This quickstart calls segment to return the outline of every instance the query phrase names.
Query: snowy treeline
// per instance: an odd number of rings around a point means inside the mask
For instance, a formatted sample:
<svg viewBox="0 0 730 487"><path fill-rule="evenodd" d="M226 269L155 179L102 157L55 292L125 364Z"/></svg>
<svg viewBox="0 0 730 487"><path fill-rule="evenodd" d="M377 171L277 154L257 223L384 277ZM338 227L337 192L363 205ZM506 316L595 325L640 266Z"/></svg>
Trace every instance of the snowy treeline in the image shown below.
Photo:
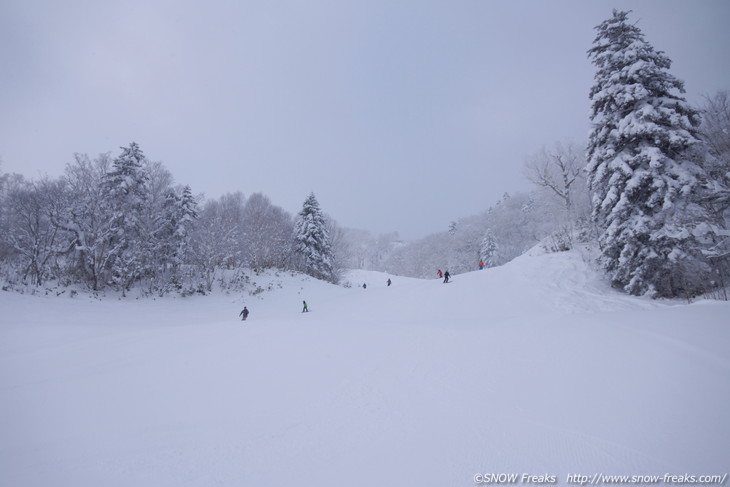
<svg viewBox="0 0 730 487"><path fill-rule="evenodd" d="M455 274L477 269L481 259L488 268L506 263L543 241L549 251L568 250L576 237L586 239L590 238L590 204L586 187L584 150L573 143L557 143L551 148L544 148L525 160L525 176L535 184L535 189L529 192L510 195L506 193L491 207L480 214L461 218L451 223L448 229L413 242L404 242L395 234L382 235L376 238L363 231L347 230L346 235L350 251L346 266L386 272L412 277L435 278L439 269Z"/></svg>
<svg viewBox="0 0 730 487"><path fill-rule="evenodd" d="M456 274L476 269L480 260L488 267L504 264L540 242L549 251L568 250L579 241L594 243L600 250L600 262L614 285L627 292L662 297L689 297L709 292L725 293L730 277L730 102L727 91L706 98L705 107L692 107L682 96L684 84L669 73L671 62L664 53L654 50L625 12L614 11L612 17L596 27L597 35L587 55L596 68L595 83L590 89L592 132L585 148L573 143L557 143L524 160L525 175L534 185L532 192L505 195L484 213L455 220L448 229L413 242L403 242L396 233L374 237L364 230L344 230L323 213L312 193L294 218L263 195L234 193L204 202L186 186L174 186L172 176L161 163L150 162L134 142L115 159L105 153L94 159L79 154L58 180L27 181L20 175L0 174L0 275L6 282L40 284L51 278L63 283L81 283L93 290L107 288L127 290L136 285L153 292L207 292L224 269L292 268L336 283L343 268L375 270L406 276L434 278L438 269ZM246 281L242 272L228 273L229 279Z"/></svg>
<svg viewBox="0 0 730 487"><path fill-rule="evenodd" d="M49 280L57 280L61 285L81 284L94 291L108 288L124 291L140 285L144 291L162 294L172 291L185 293L209 291L222 269L260 269L272 267L303 271L327 280L336 280L337 261L334 257L323 217L308 226L308 231L325 232L318 248L310 249L307 242L296 247L301 232L295 232L295 219L263 195L255 193L246 199L240 192L202 203L202 197L195 197L189 186L174 185L173 177L161 163L149 161L136 143L130 143L115 160L107 153L92 159L78 153L61 178L29 181L19 175L0 175L0 270L7 285L24 284L42 285ZM331 263L327 269L315 269L299 255L317 255ZM305 208L319 207L311 194ZM326 222L332 228L337 229L335 222ZM229 273L235 280L241 274Z"/></svg>
<svg viewBox="0 0 730 487"><path fill-rule="evenodd" d="M351 238L370 243L366 247L351 242L351 247L356 249L350 263L359 263L361 267L405 276L425 278L436 278L438 269L456 274L477 269L479 261L483 260L488 268L508 262L545 239L551 250L563 250L570 248L559 243L572 241L574 222L568 218L560 200L541 187L527 193L506 194L489 209L480 214L455 220L445 232L433 234L413 242L403 242L394 235L381 236L376 239L358 232ZM583 213L587 213L584 204Z"/></svg>

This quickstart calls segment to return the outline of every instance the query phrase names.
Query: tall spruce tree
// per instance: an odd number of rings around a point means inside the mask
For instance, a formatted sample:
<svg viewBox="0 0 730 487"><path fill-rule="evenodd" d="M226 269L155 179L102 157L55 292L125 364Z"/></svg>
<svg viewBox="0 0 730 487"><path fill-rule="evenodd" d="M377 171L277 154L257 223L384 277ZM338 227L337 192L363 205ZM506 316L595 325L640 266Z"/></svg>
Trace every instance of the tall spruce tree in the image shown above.
<svg viewBox="0 0 730 487"><path fill-rule="evenodd" d="M480 257L489 268L495 266L498 259L498 252L499 248L495 236L491 229L487 229L482 239L480 251Z"/></svg>
<svg viewBox="0 0 730 487"><path fill-rule="evenodd" d="M296 218L294 228L294 249L301 259L303 271L316 278L330 281L334 281L333 264L334 258L329 235L326 226L326 221L314 194L312 192L304 202L302 209Z"/></svg>
<svg viewBox="0 0 730 487"><path fill-rule="evenodd" d="M712 238L708 214L695 197L704 178L704 171L693 159L693 147L699 144L700 115L679 95L684 92L683 83L668 72L672 61L660 51L655 51L638 27L628 23L628 13L614 10L613 16L596 27L597 35L588 54L596 68L595 83L590 91L592 128L588 148L588 183L592 193L593 217L601 230L602 262L614 284L632 294L665 297L696 294L705 288L709 270L700 250Z"/></svg>
<svg viewBox="0 0 730 487"><path fill-rule="evenodd" d="M177 258L180 263L184 262L190 246L192 231L198 217L197 202L189 185L185 185L180 196L178 209L179 209L178 215L175 220L177 224L175 234L178 240L178 247L175 253Z"/></svg>
<svg viewBox="0 0 730 487"><path fill-rule="evenodd" d="M198 217L196 201L192 194L190 187L186 185L178 190L169 187L165 193L165 197L160 214L156 219L157 227L153 233L156 243L155 249L156 253L155 260L160 264L169 264L176 266L184 263L190 244L192 229Z"/></svg>
<svg viewBox="0 0 730 487"><path fill-rule="evenodd" d="M113 161L111 169L105 176L102 185L105 192L106 203L111 219L113 234L109 242L112 249L111 269L113 282L123 290L128 290L132 283L148 271L148 256L151 255L152 237L143 230L143 215L149 195L148 182L149 178L145 169L146 157L137 144L133 142L127 147L123 147L121 155Z"/></svg>

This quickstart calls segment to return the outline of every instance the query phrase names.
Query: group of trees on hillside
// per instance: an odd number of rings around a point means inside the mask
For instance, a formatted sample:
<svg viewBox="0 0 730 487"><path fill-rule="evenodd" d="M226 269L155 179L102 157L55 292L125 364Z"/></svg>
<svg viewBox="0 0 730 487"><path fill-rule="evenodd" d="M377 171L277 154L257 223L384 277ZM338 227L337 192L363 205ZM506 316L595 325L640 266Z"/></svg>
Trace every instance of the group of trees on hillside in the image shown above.
<svg viewBox="0 0 730 487"><path fill-rule="evenodd" d="M337 281L337 267L328 233L338 228L324 216L313 193L308 197L300 214L295 219L260 193L246 198L239 192L201 203L201 198L193 195L190 186L174 186L172 176L160 162L150 162L136 143L132 143L115 158L103 153L94 160L78 153L61 178L30 181L18 175L0 175L0 270L7 284L24 283L42 285L48 280L86 285L90 290L114 289L126 292L134 286L141 286L145 292L164 293L172 291L187 293L209 291L221 269L253 269L276 268L302 271L321 279Z"/></svg>
<svg viewBox="0 0 730 487"><path fill-rule="evenodd" d="M503 196L482 214L456 219L448 229L413 242L402 242L395 233L374 237L365 231L342 229L321 210L313 193L307 197L299 214L293 217L261 195L230 194L208 201L194 196L188 186L176 186L163 164L150 162L134 142L113 159L106 153L93 160L78 154L61 179L29 181L18 175L0 175L0 271L7 282L20 281L41 284L49 279L84 284L94 290L108 288L127 290L136 284L155 292L210 290L221 269L272 268L300 270L317 278L337 282L342 268L362 268L415 277L434 277L438 268L458 273L476 269L481 259L490 267L503 264L541 242L548 251L568 250L579 242L599 247L599 261L615 286L632 294L659 297L690 297L713 290L725 290L730 276L730 102L727 91L706 98L705 107L693 107L683 98L684 84L669 73L671 62L664 53L654 50L625 12L617 11L599 26L588 56L597 69L590 93L592 130L586 146L563 142L540 150L524 161L525 176L535 185L533 191Z"/></svg>
<svg viewBox="0 0 730 487"><path fill-rule="evenodd" d="M351 242L350 247L357 249L355 258L369 269L422 278L435 278L438 269L447 270L454 274L478 269L478 261L483 260L489 268L503 264L520 255L553 233L558 234L560 228L567 228L562 206L544 191L536 190L528 193L506 194L489 209L478 215L461 218L451 223L450 228L444 232L433 234L413 242L402 242L394 235L387 235L374 239Z"/></svg>
<svg viewBox="0 0 730 487"><path fill-rule="evenodd" d="M599 261L614 285L632 294L659 297L689 297L715 290L726 290L730 269L730 106L727 91L707 98L704 108L694 108L682 97L684 85L668 72L671 62L667 56L653 49L636 26L628 22L628 12L614 11L613 16L596 27L597 35L587 55L596 67L595 83L590 91L592 131L586 148L558 143L552 149L543 149L525 161L526 176L534 185L534 191L504 197L485 213L453 222L449 230L406 245L394 242L385 258L373 259L373 268L422 277L432 277L437 268L446 267L453 273L475 269L480 258L490 265L500 265L540 242L549 250L566 250L579 241L599 244Z"/></svg>

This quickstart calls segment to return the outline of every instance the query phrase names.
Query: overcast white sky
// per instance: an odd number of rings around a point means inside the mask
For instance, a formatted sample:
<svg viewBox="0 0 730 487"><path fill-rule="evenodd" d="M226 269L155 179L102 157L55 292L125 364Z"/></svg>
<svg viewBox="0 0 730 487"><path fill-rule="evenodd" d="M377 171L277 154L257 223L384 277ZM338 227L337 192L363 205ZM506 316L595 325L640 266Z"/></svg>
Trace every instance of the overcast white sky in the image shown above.
<svg viewBox="0 0 730 487"><path fill-rule="evenodd" d="M672 74L685 81L688 101L699 103L702 95L730 88L730 0L644 0L640 1L568 0L298 0L235 1L75 0L0 0L0 170L36 178L42 175L59 176L76 151L96 156L136 141L150 159L162 161L178 182L214 198L228 192L261 192L293 214L312 190L323 208L343 226L379 232L397 231L408 239L447 229L449 221L485 210L503 194L529 188L521 172L524 158L559 140L585 141L588 130L588 94L594 73L586 55L595 34L593 27L610 16L613 8L629 10L650 43L673 59Z"/></svg>

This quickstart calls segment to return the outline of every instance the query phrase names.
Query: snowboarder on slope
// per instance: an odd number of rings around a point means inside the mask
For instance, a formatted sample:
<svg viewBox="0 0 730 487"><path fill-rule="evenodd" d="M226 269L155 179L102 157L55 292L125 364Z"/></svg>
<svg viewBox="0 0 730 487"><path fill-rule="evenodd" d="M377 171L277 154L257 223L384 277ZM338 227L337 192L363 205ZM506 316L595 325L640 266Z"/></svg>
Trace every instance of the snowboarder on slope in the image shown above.
<svg viewBox="0 0 730 487"><path fill-rule="evenodd" d="M444 279L443 283L447 283L449 282L450 274L448 270L444 273Z"/></svg>
<svg viewBox="0 0 730 487"><path fill-rule="evenodd" d="M308 306L305 300L303 300L303 308L302 312L305 313L303 312L308 312Z"/></svg>
<svg viewBox="0 0 730 487"><path fill-rule="evenodd" d="M479 264L479 269L482 270L483 270L483 269L485 265L483 260L480 260L478 266Z"/></svg>
<svg viewBox="0 0 730 487"><path fill-rule="evenodd" d="M387 282L387 286L390 286L391 284L392 283L390 278L388 278Z"/></svg>
<svg viewBox="0 0 730 487"><path fill-rule="evenodd" d="M239 316L242 316L242 321L244 321L246 320L248 315L249 315L249 311L245 305Z"/></svg>

